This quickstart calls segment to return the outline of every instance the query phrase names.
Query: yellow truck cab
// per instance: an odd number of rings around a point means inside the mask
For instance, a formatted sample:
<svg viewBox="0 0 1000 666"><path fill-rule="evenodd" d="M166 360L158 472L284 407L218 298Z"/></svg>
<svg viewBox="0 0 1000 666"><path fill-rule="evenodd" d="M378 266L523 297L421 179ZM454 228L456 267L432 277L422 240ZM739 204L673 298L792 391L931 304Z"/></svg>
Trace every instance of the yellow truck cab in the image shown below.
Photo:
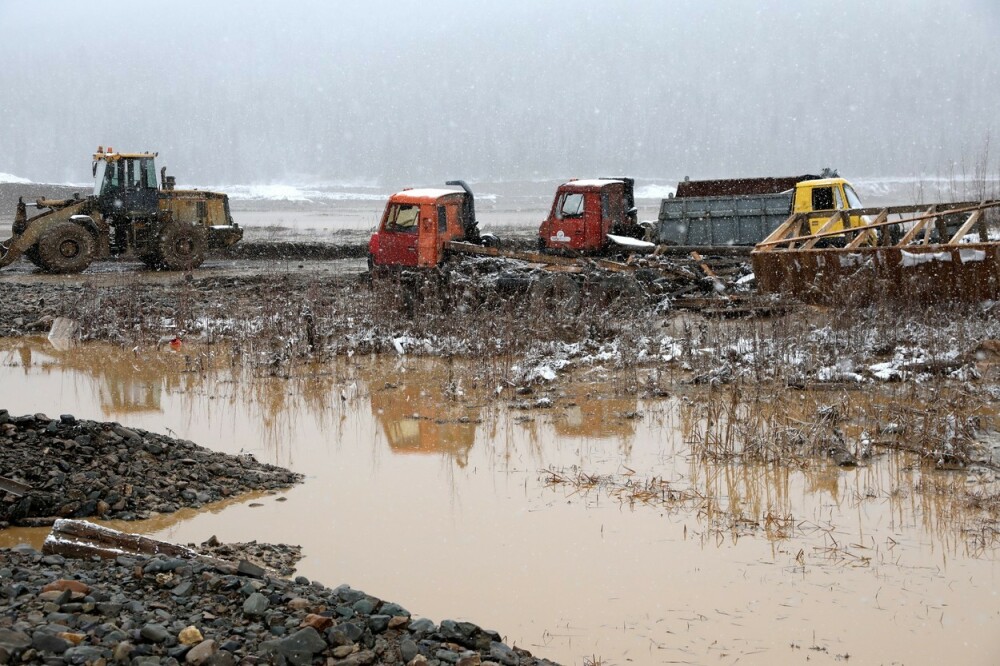
<svg viewBox="0 0 1000 666"><path fill-rule="evenodd" d="M802 181L796 184L793 208L793 213L813 213L819 211L830 211L830 216L810 216L810 233L817 233L833 213L839 210L864 208L861 201L850 183L844 178L837 177ZM865 216L851 215L849 219L849 227L856 227L866 224ZM836 231L844 229L843 221L839 220L827 229L827 231Z"/></svg>

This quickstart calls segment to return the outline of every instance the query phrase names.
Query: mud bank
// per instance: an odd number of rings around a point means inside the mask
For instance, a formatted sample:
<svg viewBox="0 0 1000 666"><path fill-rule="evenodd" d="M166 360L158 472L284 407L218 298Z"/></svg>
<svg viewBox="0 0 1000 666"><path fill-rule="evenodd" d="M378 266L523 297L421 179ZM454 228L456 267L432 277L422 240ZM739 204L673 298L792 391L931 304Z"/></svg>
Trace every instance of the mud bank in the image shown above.
<svg viewBox="0 0 1000 666"><path fill-rule="evenodd" d="M300 482L303 476L273 465L258 463L251 454L236 456L213 452L190 442L120 425L78 419L68 414L53 420L43 414L14 417L0 409L0 475L27 488L6 488L0 500L0 527L10 524L46 524L58 517L97 517L126 520L145 519L154 513L171 513L185 507L194 508L248 491L277 490Z"/></svg>

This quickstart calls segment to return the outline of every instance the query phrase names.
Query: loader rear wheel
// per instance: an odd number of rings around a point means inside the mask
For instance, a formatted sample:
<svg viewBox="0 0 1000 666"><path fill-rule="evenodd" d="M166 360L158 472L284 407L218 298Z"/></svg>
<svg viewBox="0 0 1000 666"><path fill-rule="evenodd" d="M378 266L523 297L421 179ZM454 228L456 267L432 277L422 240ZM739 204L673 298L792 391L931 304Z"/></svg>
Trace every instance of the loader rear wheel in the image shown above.
<svg viewBox="0 0 1000 666"><path fill-rule="evenodd" d="M71 222L63 222L55 225L40 237L34 252L37 262L29 255L30 259L44 270L53 273L78 273L86 269L93 259L95 244L94 237L84 228Z"/></svg>
<svg viewBox="0 0 1000 666"><path fill-rule="evenodd" d="M176 222L171 222L162 229L157 242L155 256L144 256L143 260L165 270L190 270L203 264L206 246L206 236L203 229L192 225Z"/></svg>

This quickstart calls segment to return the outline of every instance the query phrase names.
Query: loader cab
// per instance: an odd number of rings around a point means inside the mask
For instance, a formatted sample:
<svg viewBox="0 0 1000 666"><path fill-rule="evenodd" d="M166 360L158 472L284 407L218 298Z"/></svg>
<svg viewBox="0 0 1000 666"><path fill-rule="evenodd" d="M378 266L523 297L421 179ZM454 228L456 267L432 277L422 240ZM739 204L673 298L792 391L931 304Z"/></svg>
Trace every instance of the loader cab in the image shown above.
<svg viewBox="0 0 1000 666"><path fill-rule="evenodd" d="M630 232L638 228L636 222L632 179L594 179L569 181L558 188L548 217L539 228L539 245L541 249L572 254L599 252L608 243L607 234L634 235Z"/></svg>
<svg viewBox="0 0 1000 666"><path fill-rule="evenodd" d="M114 217L145 218L153 216L158 212L158 187L155 163L156 153L125 154L110 152L104 152L100 150L94 155L93 170L95 181L93 193L103 214Z"/></svg>
<svg viewBox="0 0 1000 666"><path fill-rule="evenodd" d="M425 188L421 189L407 189L392 195L388 201L378 229L369 242L369 251L372 264L380 266L431 267L439 265L443 261L445 241L466 239L467 226L463 221L465 212L471 207L467 200L470 195L466 192L444 189Z"/></svg>
<svg viewBox="0 0 1000 666"><path fill-rule="evenodd" d="M863 208L861 201L850 183L841 177L801 181L796 185L793 212L798 213L810 213L816 211L829 211L832 216L834 211ZM810 217L810 233L816 233L828 218L821 216ZM866 216L852 215L848 217L850 228L867 224ZM830 232L844 229L843 222L839 222L829 228Z"/></svg>

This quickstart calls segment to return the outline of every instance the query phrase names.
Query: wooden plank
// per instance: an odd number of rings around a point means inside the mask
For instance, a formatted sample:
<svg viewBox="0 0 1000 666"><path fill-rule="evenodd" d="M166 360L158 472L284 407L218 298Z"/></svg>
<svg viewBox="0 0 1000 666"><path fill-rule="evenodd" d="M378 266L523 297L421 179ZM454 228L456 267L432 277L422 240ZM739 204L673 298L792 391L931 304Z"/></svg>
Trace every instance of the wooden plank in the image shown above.
<svg viewBox="0 0 1000 666"><path fill-rule="evenodd" d="M705 262L702 256L697 252L691 252L691 256L698 264L701 269L713 282L715 290L720 293L724 292L726 288L724 283L720 280L714 271Z"/></svg>
<svg viewBox="0 0 1000 666"><path fill-rule="evenodd" d="M82 520L60 519L55 522L51 531L43 543L42 552L46 554L55 554L73 558L88 558L95 555L107 559L115 558L121 555L134 555L153 556L161 554L172 557L196 560L210 565L223 572L234 573L241 568L239 564L199 554L188 548L138 535L123 532Z"/></svg>
<svg viewBox="0 0 1000 666"><path fill-rule="evenodd" d="M818 235L827 231L843 218L844 215L842 211L837 211L825 221L821 227L814 233ZM814 235L811 239L805 242L800 249L812 249L821 238L818 236Z"/></svg>
<svg viewBox="0 0 1000 666"><path fill-rule="evenodd" d="M458 253L514 259L528 262L555 265L578 265L578 260L573 258L545 254L537 252L506 250L481 246L468 243L451 241L444 244L445 248Z"/></svg>
<svg viewBox="0 0 1000 666"><path fill-rule="evenodd" d="M876 233L870 226L856 236L846 247L846 249L856 249L870 236L874 235ZM886 210L881 211L872 224L877 224L883 222L887 219L888 213Z"/></svg>
<svg viewBox="0 0 1000 666"><path fill-rule="evenodd" d="M766 244L769 246L765 249L770 249L770 244L779 242L784 239L790 229L799 216L798 214L792 214L780 225L765 238L758 246Z"/></svg>
<svg viewBox="0 0 1000 666"><path fill-rule="evenodd" d="M979 219L983 214L983 210L980 209L973 212L966 221L952 237L949 241L947 245L957 245L962 238L969 233L974 225L979 221Z"/></svg>
<svg viewBox="0 0 1000 666"><path fill-rule="evenodd" d="M31 490L31 486L21 483L5 477L0 477L0 491L6 492L16 497L22 497Z"/></svg>

